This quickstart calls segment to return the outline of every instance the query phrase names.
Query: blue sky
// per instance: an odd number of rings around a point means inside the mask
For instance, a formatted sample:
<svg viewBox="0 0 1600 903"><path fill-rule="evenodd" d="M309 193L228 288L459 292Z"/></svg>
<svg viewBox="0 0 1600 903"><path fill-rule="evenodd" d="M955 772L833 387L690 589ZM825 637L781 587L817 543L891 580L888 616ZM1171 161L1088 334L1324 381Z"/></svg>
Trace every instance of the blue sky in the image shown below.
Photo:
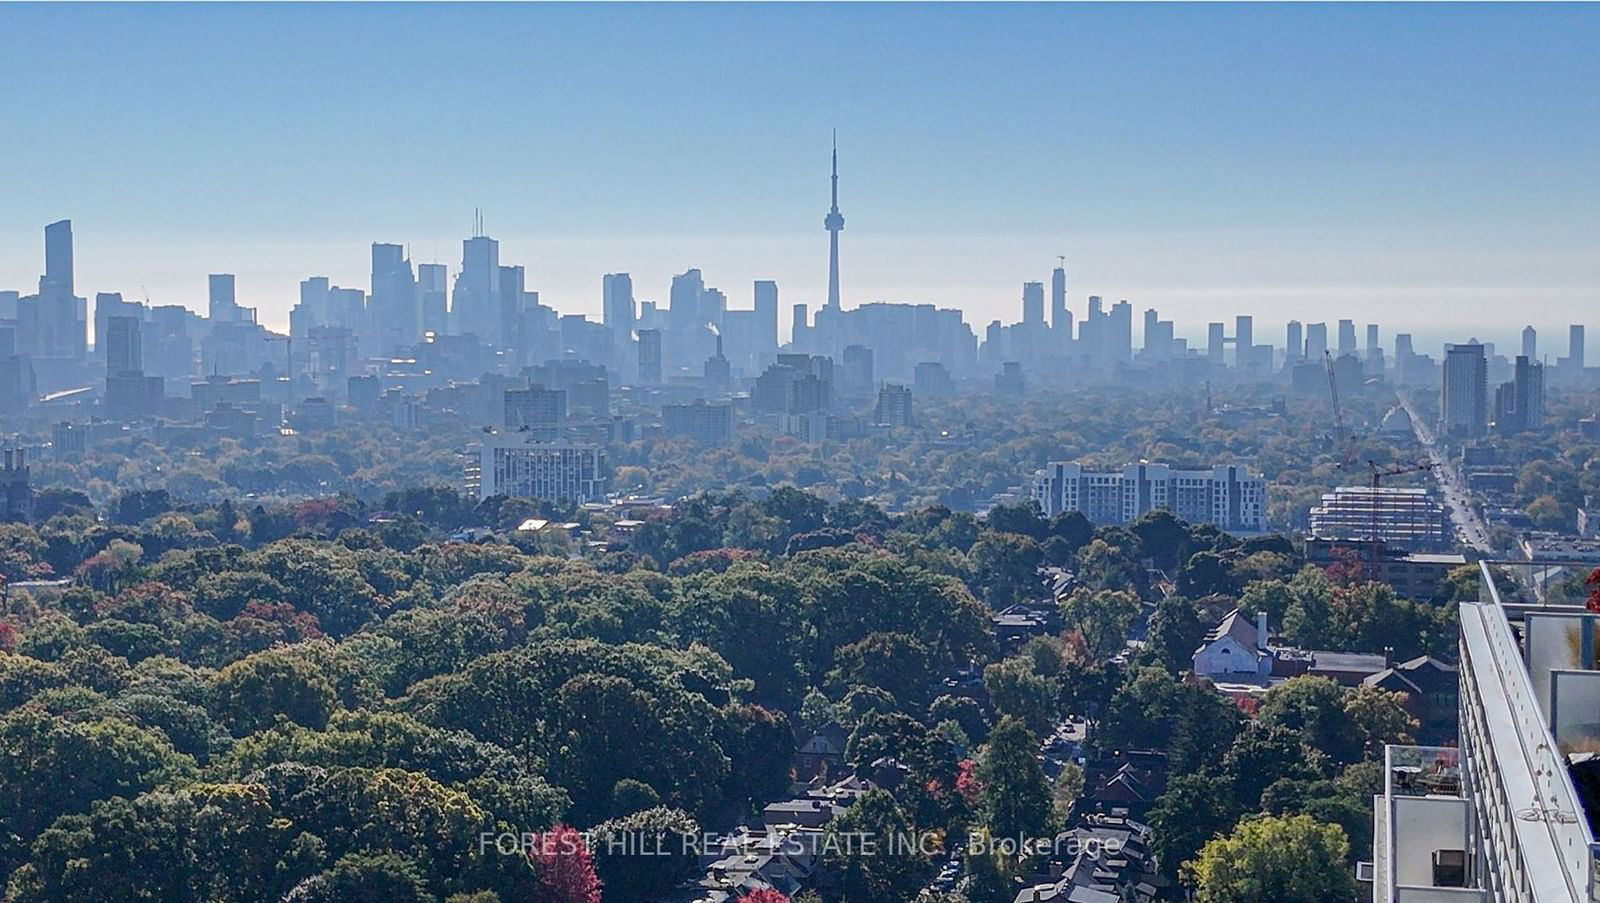
<svg viewBox="0 0 1600 903"><path fill-rule="evenodd" d="M281 323L301 278L314 273L364 286L369 241L409 242L415 259L457 263L474 207L545 298L565 309L598 312L602 272L631 270L641 297L664 296L669 274L694 265L743 305L753 278L778 278L785 302L817 301L825 285L828 132L840 129L846 306L882 298L963 306L974 323L1017 318L1021 281L1046 278L1056 254L1067 254L1075 310L1091 292L1159 308L1191 336L1222 315L1253 312L1274 339L1277 321L1352 316L1449 338L1457 328L1507 340L1525 317L1548 329L1591 312L1600 298L1600 7L1573 5L1278 6L1274 5L271 5L0 5L0 287L28 288L41 267L41 225L62 216L75 220L82 291L111 290L200 306L208 271L237 271L241 299Z"/></svg>

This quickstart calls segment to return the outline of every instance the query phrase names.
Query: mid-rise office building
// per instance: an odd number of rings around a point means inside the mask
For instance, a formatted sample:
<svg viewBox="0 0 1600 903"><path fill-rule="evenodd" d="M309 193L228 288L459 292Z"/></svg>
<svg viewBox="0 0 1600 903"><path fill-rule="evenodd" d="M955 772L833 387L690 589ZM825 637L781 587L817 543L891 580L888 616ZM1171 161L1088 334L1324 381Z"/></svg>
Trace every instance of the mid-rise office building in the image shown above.
<svg viewBox="0 0 1600 903"><path fill-rule="evenodd" d="M1224 465L1205 470L1176 469L1164 464L1137 463L1126 466L1121 472L1093 472L1074 462L1052 462L1035 474L1030 495L1048 518L1076 510L1097 524L1127 523L1153 510L1166 508L1179 518L1192 523L1210 523L1227 530L1252 532L1264 529L1267 497L1265 478L1235 465Z"/></svg>
<svg viewBox="0 0 1600 903"><path fill-rule="evenodd" d="M913 387L917 395L923 397L937 397L953 395L955 391L954 381L948 369L942 363L935 361L918 362L914 369Z"/></svg>
<svg viewBox="0 0 1600 903"><path fill-rule="evenodd" d="M524 389L512 389L504 391L504 410L503 427L508 433L526 432L539 439L550 440L560 438L566 422L568 397L565 390L547 388L541 385L533 385Z"/></svg>
<svg viewBox="0 0 1600 903"><path fill-rule="evenodd" d="M844 396L855 398L870 398L875 385L874 362L873 349L856 344L844 347L842 358L839 389Z"/></svg>
<svg viewBox="0 0 1600 903"><path fill-rule="evenodd" d="M664 405L662 409L663 430L667 436L688 438L702 445L723 445L731 441L733 434L733 416L731 403L725 402L710 403L701 398L690 403Z"/></svg>
<svg viewBox="0 0 1600 903"><path fill-rule="evenodd" d="M663 371L662 358L662 333L660 329L639 329L638 336L638 380L641 385L650 386L659 385L662 380Z"/></svg>

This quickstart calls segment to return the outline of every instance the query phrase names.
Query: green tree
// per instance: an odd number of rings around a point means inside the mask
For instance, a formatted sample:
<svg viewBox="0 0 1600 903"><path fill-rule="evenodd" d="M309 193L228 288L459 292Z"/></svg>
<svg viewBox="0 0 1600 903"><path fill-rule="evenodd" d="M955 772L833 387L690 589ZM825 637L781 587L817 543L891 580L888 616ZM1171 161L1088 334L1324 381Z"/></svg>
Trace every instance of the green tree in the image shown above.
<svg viewBox="0 0 1600 903"><path fill-rule="evenodd" d="M1269 690L1258 707L1257 718L1261 724L1297 732L1308 746L1325 752L1337 763L1345 763L1360 757L1362 751L1361 740L1352 736L1352 726L1346 711L1346 690L1331 679L1312 675L1299 675Z"/></svg>
<svg viewBox="0 0 1600 903"><path fill-rule="evenodd" d="M696 862L693 854L700 837L700 828L692 816L680 810L657 807L610 820L592 829L596 870L608 899L627 900L649 900L666 893L692 874Z"/></svg>
<svg viewBox="0 0 1600 903"><path fill-rule="evenodd" d="M995 608L1003 608L1021 599L1032 598L1043 594L1043 588L1037 570L1042 560L1042 551L1037 541L1025 535L983 530L969 553L975 573L976 586L989 604Z"/></svg>
<svg viewBox="0 0 1600 903"><path fill-rule="evenodd" d="M859 641L840 648L836 654L837 667L830 676L830 682L841 689L858 686L877 687L889 692L901 705L910 708L919 708L927 702L935 680L928 651L916 638L902 633L876 632Z"/></svg>
<svg viewBox="0 0 1600 903"><path fill-rule="evenodd" d="M162 733L113 719L78 721L56 718L38 706L25 706L0 718L0 801L0 865L14 867L22 857L28 843L60 815L87 812L94 802L117 796L131 797L166 780L187 776L193 768L192 758L176 752Z"/></svg>
<svg viewBox="0 0 1600 903"><path fill-rule="evenodd" d="M216 715L240 737L273 725L280 715L295 723L318 729L325 725L338 703L335 687L320 667L299 649L291 648L259 653L232 663L217 673L213 686Z"/></svg>
<svg viewBox="0 0 1600 903"><path fill-rule="evenodd" d="M1120 652L1126 645L1130 626L1139 613L1141 605L1137 596L1129 592L1080 588L1059 602L1059 608L1065 629L1081 634L1091 656L1098 660L1105 660Z"/></svg>
<svg viewBox="0 0 1600 903"><path fill-rule="evenodd" d="M1344 712L1351 731L1355 757L1374 759L1382 757L1386 745L1406 745L1414 742L1419 722L1406 711L1400 694L1368 686L1361 686L1344 698Z"/></svg>
<svg viewBox="0 0 1600 903"><path fill-rule="evenodd" d="M1149 644L1160 662L1174 673L1185 673L1192 667L1193 655L1206 635L1206 630L1193 603L1183 596L1169 595L1157 603L1149 619Z"/></svg>
<svg viewBox="0 0 1600 903"><path fill-rule="evenodd" d="M910 823L891 795L879 788L862 795L848 810L830 821L824 847L823 867L837 877L838 903L881 903L885 901L910 899L921 888L928 864L912 840Z"/></svg>
<svg viewBox="0 0 1600 903"><path fill-rule="evenodd" d="M1207 842L1231 829L1240 814L1233 803L1234 791L1228 778L1212 774L1190 772L1172 774L1164 792L1156 800L1149 814L1149 822L1152 829L1152 851L1163 874L1176 879L1182 866L1196 857Z"/></svg>
<svg viewBox="0 0 1600 903"><path fill-rule="evenodd" d="M1049 534L1049 522L1044 518L1037 502L1031 501L998 505L989 510L984 519L984 527L995 532L1016 534L1026 536L1038 542L1043 542Z"/></svg>
<svg viewBox="0 0 1600 903"><path fill-rule="evenodd" d="M983 676L984 687L994 711L1001 716L1013 716L1021 720L1028 729L1040 735L1053 730L1058 721L1058 707L1059 687L1055 682L1037 673L1031 661L1024 657L1015 657L986 667Z"/></svg>
<svg viewBox="0 0 1600 903"><path fill-rule="evenodd" d="M1000 838L1024 842L1043 837L1050 825L1051 797L1049 786L1038 760L1038 739L1019 718L1005 717L999 722L991 733L979 758L976 774L981 786L980 803L985 823L992 834Z"/></svg>
<svg viewBox="0 0 1600 903"><path fill-rule="evenodd" d="M1306 745L1299 733L1283 727L1258 723L1251 725L1238 736L1223 758L1222 770L1231 779L1240 811L1253 811L1258 808L1261 795L1267 786L1282 778L1313 779L1324 776L1327 769L1327 755Z"/></svg>
<svg viewBox="0 0 1600 903"><path fill-rule="evenodd" d="M1185 877L1195 889L1197 903L1351 903L1358 898L1354 878L1346 860L1350 844L1343 830L1336 825L1323 824L1307 815L1284 817L1263 817L1244 821L1230 835L1209 841Z"/></svg>
<svg viewBox="0 0 1600 903"><path fill-rule="evenodd" d="M1191 553L1191 535L1187 524L1165 508L1157 508L1142 515L1127 527L1140 541L1142 546L1158 566L1169 571L1188 558Z"/></svg>
<svg viewBox="0 0 1600 903"><path fill-rule="evenodd" d="M1208 550L1202 550L1191 555L1177 574L1177 588L1180 593L1197 598L1212 595L1232 595L1236 590L1232 556Z"/></svg>
<svg viewBox="0 0 1600 903"><path fill-rule="evenodd" d="M289 896L297 903L414 903L433 903L437 898L428 891L424 880L414 862L392 853L372 854L348 854L340 859L331 870L308 879L296 888Z"/></svg>
<svg viewBox="0 0 1600 903"><path fill-rule="evenodd" d="M1097 537L1077 551L1077 572L1084 585L1089 589L1100 590L1122 590L1142 588L1146 582L1136 554L1136 540L1127 544L1112 543L1101 537ZM1131 534L1127 534L1128 540L1135 540Z"/></svg>

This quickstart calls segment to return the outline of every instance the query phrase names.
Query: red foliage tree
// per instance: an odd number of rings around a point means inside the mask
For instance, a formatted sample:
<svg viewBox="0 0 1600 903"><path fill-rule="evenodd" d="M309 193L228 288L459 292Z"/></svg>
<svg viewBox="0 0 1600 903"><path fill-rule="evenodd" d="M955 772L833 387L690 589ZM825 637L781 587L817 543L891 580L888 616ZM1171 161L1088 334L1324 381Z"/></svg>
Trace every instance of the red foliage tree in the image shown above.
<svg viewBox="0 0 1600 903"><path fill-rule="evenodd" d="M1586 602L1586 608L1591 612L1600 613L1600 568L1596 568L1588 576L1585 581L1585 585L1589 587L1589 592Z"/></svg>
<svg viewBox="0 0 1600 903"><path fill-rule="evenodd" d="M591 855L580 832L568 825L559 825L535 837L528 854L536 877L536 884L532 899L533 903L601 903L601 883L597 876Z"/></svg>
<svg viewBox="0 0 1600 903"><path fill-rule="evenodd" d="M975 762L971 759L963 759L958 766L958 774L956 782L956 792L970 805L976 805L984 783L975 775Z"/></svg>
<svg viewBox="0 0 1600 903"><path fill-rule="evenodd" d="M741 898L740 903L790 903L789 898L776 890L768 889L760 889Z"/></svg>

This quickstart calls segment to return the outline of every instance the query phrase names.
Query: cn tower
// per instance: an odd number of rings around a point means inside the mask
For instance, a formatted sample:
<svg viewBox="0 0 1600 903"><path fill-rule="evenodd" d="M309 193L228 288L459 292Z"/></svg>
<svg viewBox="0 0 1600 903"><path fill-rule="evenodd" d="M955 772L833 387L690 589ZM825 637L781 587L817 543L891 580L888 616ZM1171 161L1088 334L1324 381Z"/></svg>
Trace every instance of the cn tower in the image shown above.
<svg viewBox="0 0 1600 903"><path fill-rule="evenodd" d="M831 208L824 221L825 229L830 233L830 263L828 296L826 309L841 310L839 270L839 233L844 229L844 219L838 208L837 137L834 129L833 143L831 189Z"/></svg>

